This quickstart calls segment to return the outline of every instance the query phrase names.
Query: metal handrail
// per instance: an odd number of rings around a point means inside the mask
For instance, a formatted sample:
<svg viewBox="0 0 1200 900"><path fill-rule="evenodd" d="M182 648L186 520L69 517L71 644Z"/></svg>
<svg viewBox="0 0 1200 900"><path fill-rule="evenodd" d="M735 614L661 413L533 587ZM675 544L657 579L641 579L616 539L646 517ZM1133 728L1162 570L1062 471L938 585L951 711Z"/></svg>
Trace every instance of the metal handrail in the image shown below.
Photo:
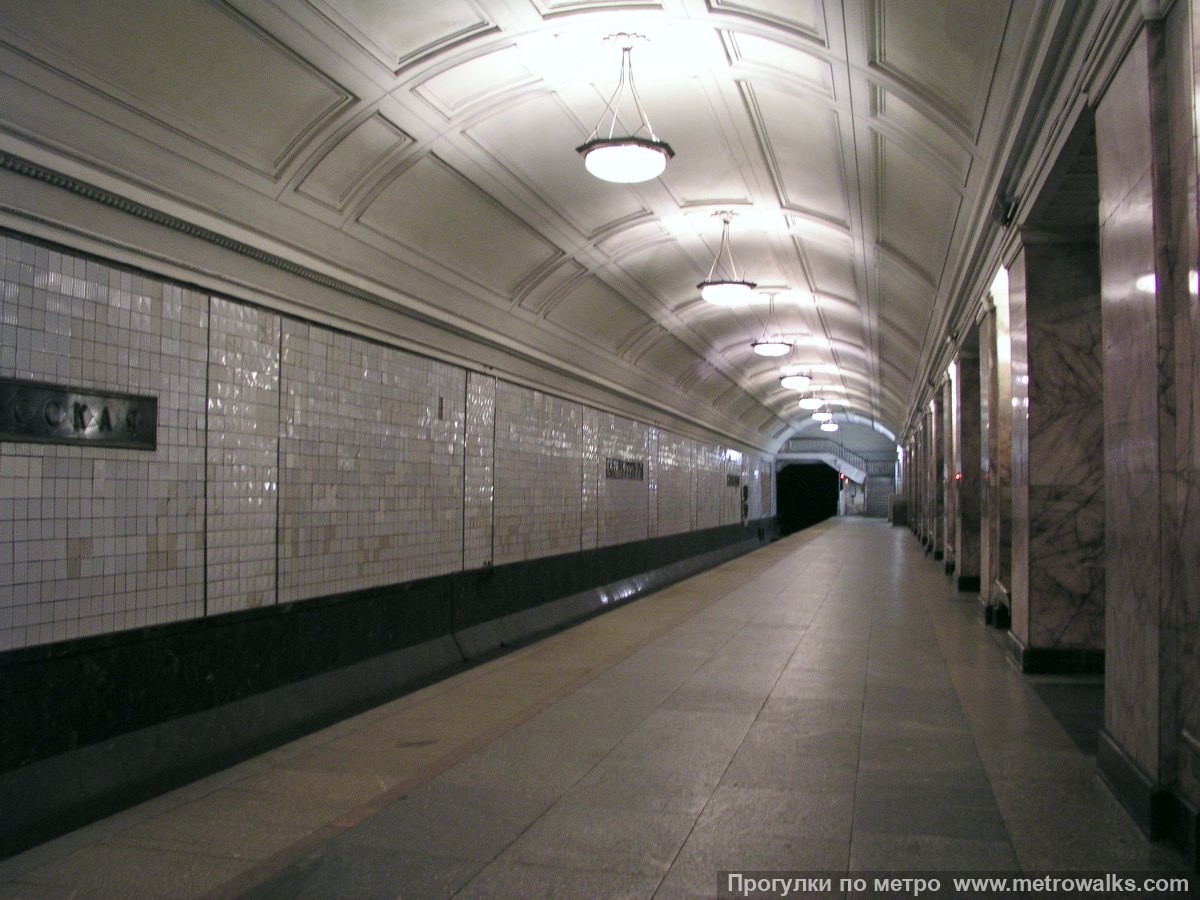
<svg viewBox="0 0 1200 900"><path fill-rule="evenodd" d="M798 438L790 438L785 444L782 451L783 454L798 453L810 453L829 454L855 467L865 473L868 469L868 462L860 456L839 443L826 439Z"/></svg>

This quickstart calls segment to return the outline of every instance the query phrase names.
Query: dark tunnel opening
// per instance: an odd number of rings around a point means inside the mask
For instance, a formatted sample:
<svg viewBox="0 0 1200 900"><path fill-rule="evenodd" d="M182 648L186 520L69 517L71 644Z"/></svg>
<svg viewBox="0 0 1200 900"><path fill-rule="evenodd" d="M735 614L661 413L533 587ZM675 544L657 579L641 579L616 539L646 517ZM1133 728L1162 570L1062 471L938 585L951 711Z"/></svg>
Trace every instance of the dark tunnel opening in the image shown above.
<svg viewBox="0 0 1200 900"><path fill-rule="evenodd" d="M838 507L839 473L825 463L789 464L779 472L777 480L777 509L781 537L818 523L837 514Z"/></svg>

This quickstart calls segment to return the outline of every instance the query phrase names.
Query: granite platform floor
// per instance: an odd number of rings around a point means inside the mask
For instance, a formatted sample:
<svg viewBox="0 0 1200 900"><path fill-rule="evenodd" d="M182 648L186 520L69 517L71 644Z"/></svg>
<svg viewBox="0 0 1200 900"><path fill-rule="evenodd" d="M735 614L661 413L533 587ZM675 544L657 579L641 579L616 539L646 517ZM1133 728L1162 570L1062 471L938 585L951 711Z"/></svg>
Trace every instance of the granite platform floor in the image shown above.
<svg viewBox="0 0 1200 900"><path fill-rule="evenodd" d="M877 520L834 519L628 605L0 863L0 898L684 897L717 895L719 871L1041 870L1074 871L1180 870L1180 856L1146 841L1100 781L1086 743L1068 733L1087 721L1085 709L1065 726L1006 657L1001 634L982 625L975 596L960 594L909 531ZM1070 691L1051 691L1055 703L1071 713Z"/></svg>

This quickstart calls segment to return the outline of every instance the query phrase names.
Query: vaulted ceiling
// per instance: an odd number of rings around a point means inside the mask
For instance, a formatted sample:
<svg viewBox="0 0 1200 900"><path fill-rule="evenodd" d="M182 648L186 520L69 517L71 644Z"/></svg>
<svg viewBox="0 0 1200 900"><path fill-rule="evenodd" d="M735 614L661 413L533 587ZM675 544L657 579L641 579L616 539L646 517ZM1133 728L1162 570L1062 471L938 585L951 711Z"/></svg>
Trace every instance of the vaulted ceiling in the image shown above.
<svg viewBox="0 0 1200 900"><path fill-rule="evenodd" d="M71 177L354 288L354 302L328 312L334 321L353 322L363 297L541 366L547 383L581 383L737 440L773 450L808 416L777 380L784 363L808 370L837 409L899 433L919 398L955 307L992 274L978 271L980 249L999 226L994 212L1012 156L1052 69L1072 3L1029 0L193 0L0 0L0 152ZM639 33L632 57L637 86L655 130L677 152L661 178L634 186L602 182L586 173L574 148L588 136L616 84L621 48L604 37L619 32ZM761 289L756 303L735 309L707 305L696 290L717 253L721 210L735 211L730 237L739 263ZM766 360L750 351L766 324L770 292L780 328L797 342L790 359Z"/></svg>

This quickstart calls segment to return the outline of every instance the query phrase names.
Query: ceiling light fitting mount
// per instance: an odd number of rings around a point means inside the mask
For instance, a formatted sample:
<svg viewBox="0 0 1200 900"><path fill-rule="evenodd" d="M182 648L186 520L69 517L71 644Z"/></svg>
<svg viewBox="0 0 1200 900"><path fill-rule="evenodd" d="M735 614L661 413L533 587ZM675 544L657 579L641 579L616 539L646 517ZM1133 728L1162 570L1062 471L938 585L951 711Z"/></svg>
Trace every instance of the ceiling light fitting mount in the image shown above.
<svg viewBox="0 0 1200 900"><path fill-rule="evenodd" d="M739 274L729 238L730 225L736 213L727 210L714 213L714 217L722 219L722 229L719 247L707 277L697 285L704 300L713 304L728 306L746 304L752 296L757 283L745 279ZM722 262L728 258L728 267Z"/></svg>
<svg viewBox="0 0 1200 900"><path fill-rule="evenodd" d="M635 183L650 180L661 174L674 153L670 145L658 138L651 125L633 79L631 56L633 43L646 40L643 35L619 33L607 36L606 41L618 41L623 45L619 81L596 125L585 142L575 149L583 158L586 169L594 176L603 180L620 183ZM638 126L625 136L616 134L620 104L627 90L638 116Z"/></svg>

